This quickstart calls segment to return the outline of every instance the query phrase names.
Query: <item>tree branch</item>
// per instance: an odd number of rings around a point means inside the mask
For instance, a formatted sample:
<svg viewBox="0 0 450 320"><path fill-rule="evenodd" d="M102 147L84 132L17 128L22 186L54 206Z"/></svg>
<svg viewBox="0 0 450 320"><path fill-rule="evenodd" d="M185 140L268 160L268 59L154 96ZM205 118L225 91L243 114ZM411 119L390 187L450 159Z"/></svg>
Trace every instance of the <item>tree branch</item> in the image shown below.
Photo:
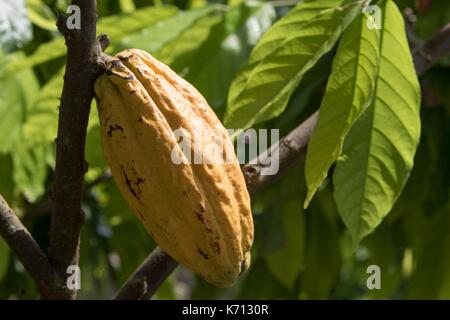
<svg viewBox="0 0 450 320"><path fill-rule="evenodd" d="M450 54L450 23L449 23L436 33L427 41L421 46L413 50L413 53L416 70L419 75L424 73L436 63L440 59Z"/></svg>
<svg viewBox="0 0 450 320"><path fill-rule="evenodd" d="M177 267L178 263L165 253L158 248L156 248L145 260L142 264L116 294L113 299L119 300L136 299L149 299L156 291L162 283L171 273Z"/></svg>
<svg viewBox="0 0 450 320"><path fill-rule="evenodd" d="M44 254L39 246L26 228L25 228L1 195L0 196L0 233L13 252L22 263L27 271L35 281L41 294L45 294L50 291L50 286L52 282L52 269L46 255Z"/></svg>
<svg viewBox="0 0 450 320"><path fill-rule="evenodd" d="M81 198L84 175L87 170L87 164L84 158L85 139L91 103L94 95L93 88L95 80L102 70L101 63L101 45L96 38L96 28L97 14L96 1L90 0L75 0L71 3L80 7L81 17L81 29L69 29L66 24L67 18L61 13L58 17L57 25L59 30L65 37L67 48L67 55L66 68L60 106L56 152L55 178L53 190L51 194L52 206L52 214L50 234L50 262L56 274L54 291L43 298L56 299L74 299L77 291L72 291L66 288L66 270L69 265L78 265L79 253L79 242L80 230L83 223L83 214L81 210Z"/></svg>
<svg viewBox="0 0 450 320"><path fill-rule="evenodd" d="M277 174L269 176L260 175L261 169L265 167L267 162L267 152L264 152L255 159L256 164L243 166L243 172L250 192L254 192L259 189L279 179L288 169L305 155L310 138L318 119L319 111L316 111L306 120L276 144L270 148L274 154L275 149L279 148L279 165L280 169ZM160 285L164 279L162 276L167 277L176 268L177 264L171 257L161 251L157 247L148 257L132 276L127 281L115 296L114 299L130 299L150 298ZM413 58L418 76L425 72L441 58L450 53L450 31L449 24L439 31L421 46L413 51Z"/></svg>

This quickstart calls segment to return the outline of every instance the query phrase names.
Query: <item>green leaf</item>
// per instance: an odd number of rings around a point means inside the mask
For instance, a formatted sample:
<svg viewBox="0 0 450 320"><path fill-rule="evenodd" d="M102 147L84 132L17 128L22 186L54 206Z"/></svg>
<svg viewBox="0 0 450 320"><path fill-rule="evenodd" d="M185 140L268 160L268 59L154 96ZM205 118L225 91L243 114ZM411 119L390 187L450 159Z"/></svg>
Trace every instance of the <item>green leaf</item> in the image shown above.
<svg viewBox="0 0 450 320"><path fill-rule="evenodd" d="M2 89L0 93L0 153L5 153L13 150L15 144L20 137L22 132L22 126L25 120L28 111L31 107L34 99L40 87L34 74L31 70L25 70L7 79L0 79L0 85Z"/></svg>
<svg viewBox="0 0 450 320"><path fill-rule="evenodd" d="M292 188L293 185L303 185L303 162L289 170L289 175L272 187L277 191L272 200L276 209L275 214L281 217L283 240L280 248L271 254L266 256L265 259L268 267L277 280L290 290L294 292L299 272L305 268L306 238L306 224L304 212L302 206L302 198L300 197L303 188Z"/></svg>
<svg viewBox="0 0 450 320"><path fill-rule="evenodd" d="M275 252L266 258L267 265L271 272L281 283L292 291L294 291L297 278L300 272L304 268L305 240L305 224L304 217L301 205L301 199L296 197L287 202L282 204L280 212L276 212L283 215L282 216L285 238L281 249Z"/></svg>
<svg viewBox="0 0 450 320"><path fill-rule="evenodd" d="M186 77L205 97L211 106L216 109L225 106L227 92L231 82L240 67L247 58L251 50L261 36L272 24L276 17L276 14L271 4L254 2L256 3L244 3L234 7L225 14L221 23L213 27L207 41L197 50L197 54L192 58L192 62L188 65L189 70Z"/></svg>
<svg viewBox="0 0 450 320"><path fill-rule="evenodd" d="M300 298L307 299L325 299L329 298L330 293L338 278L340 264L339 237L337 225L337 220L329 214L327 210L313 203L308 216L309 221L307 230L309 234L307 240L306 269L301 278L301 287Z"/></svg>
<svg viewBox="0 0 450 320"><path fill-rule="evenodd" d="M47 153L53 151L49 149L49 145L36 145L31 148L27 148L23 145L19 145L14 149L13 158L14 169L13 176L14 182L18 190L24 194L28 201L33 202L37 200L45 191L45 182L48 172L47 161Z"/></svg>
<svg viewBox="0 0 450 320"><path fill-rule="evenodd" d="M119 4L122 12L127 12L125 13L132 12L136 9L134 2L132 1L134 0L119 0Z"/></svg>
<svg viewBox="0 0 450 320"><path fill-rule="evenodd" d="M162 47L178 37L185 31L191 27L197 20L211 13L216 8L213 6L208 6L198 9L194 9L186 11L182 11L175 15L158 23L142 29L138 32L122 38L119 44L113 47L115 51L120 51L129 48L138 48L151 53L162 48Z"/></svg>
<svg viewBox="0 0 450 320"><path fill-rule="evenodd" d="M231 85L228 97L228 105L225 117L225 125L231 128L247 128L256 123L273 118L283 112L291 95L298 85L304 74L327 52L331 49L342 32L358 13L360 9L360 4L343 0L324 0L322 1L303 1L290 11L288 15L278 21L262 38L252 52L246 67L242 69Z"/></svg>
<svg viewBox="0 0 450 320"><path fill-rule="evenodd" d="M380 50L381 58L375 90L375 101L355 124L346 138L342 158L338 161L334 175L335 197L339 212L352 236L354 245L358 245L359 241L376 228L391 209L403 189L413 165L413 159L420 137L420 89L404 29L403 19L395 4L389 0L382 5L382 24Z"/></svg>
<svg viewBox="0 0 450 320"><path fill-rule="evenodd" d="M24 128L24 133L25 139L29 144L36 143L48 143L53 142L56 137L57 131L58 108L60 103L59 99L62 91L63 83L63 75L66 68L63 67L42 87L36 98L35 102L28 115Z"/></svg>
<svg viewBox="0 0 450 320"><path fill-rule="evenodd" d="M166 64L170 65L176 72L183 75L188 72L184 69L188 69L190 64L195 56L199 47L208 39L214 26L220 23L222 19L222 14L215 14L213 15L208 15L201 18L194 22L192 26L183 32L176 38L166 44L161 48L154 52L154 56Z"/></svg>
<svg viewBox="0 0 450 320"><path fill-rule="evenodd" d="M330 167L340 156L345 137L354 123L365 109L372 103L374 96L375 81L378 74L380 33L377 29L368 29L366 15L359 15L345 31L338 48L333 64L331 75L328 82L327 87L320 109L318 121L311 138L306 159L306 180L308 188L308 193L305 203L305 208L326 177Z"/></svg>
<svg viewBox="0 0 450 320"><path fill-rule="evenodd" d="M86 154L86 159L89 165L89 169L98 168L104 169L108 167L104 157L103 152L101 141L101 134L99 125L95 125L89 129L87 133L85 150Z"/></svg>
<svg viewBox="0 0 450 320"><path fill-rule="evenodd" d="M27 11L29 20L34 24L41 28L45 30L52 31L57 31L56 20L55 16L49 7L41 0L26 0Z"/></svg>
<svg viewBox="0 0 450 320"><path fill-rule="evenodd" d="M97 27L99 33L105 33L110 37L112 44L116 43L124 36L139 31L144 28L157 23L179 12L175 7L168 6L158 8L152 7L148 7L129 13L111 16L99 19ZM2 70L0 77L4 78L21 70L26 69L45 62L51 61L57 58L62 57L66 54L66 48L63 37L59 37L39 46L35 52L29 56L16 60L9 64Z"/></svg>

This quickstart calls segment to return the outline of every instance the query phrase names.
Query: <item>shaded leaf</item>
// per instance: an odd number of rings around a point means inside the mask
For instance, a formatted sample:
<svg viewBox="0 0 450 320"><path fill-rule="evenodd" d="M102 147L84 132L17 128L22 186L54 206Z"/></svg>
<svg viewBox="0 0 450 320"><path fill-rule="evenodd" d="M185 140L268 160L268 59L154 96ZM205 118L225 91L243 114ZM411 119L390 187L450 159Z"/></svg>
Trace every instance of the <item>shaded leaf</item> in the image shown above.
<svg viewBox="0 0 450 320"><path fill-rule="evenodd" d="M313 203L309 214L307 245L306 260L306 268L301 277L301 287L300 298L311 299L328 299L333 287L337 282L340 266L339 239L338 236L337 219L328 215L326 211L318 205Z"/></svg>
<svg viewBox="0 0 450 320"><path fill-rule="evenodd" d="M253 3L244 3L234 7L225 14L221 23L214 26L210 33L208 40L197 50L197 54L192 58L192 62L188 66L187 79L202 93L213 108L219 108L224 107L229 86L238 69L247 58L251 50L264 32L269 28L276 17L275 12L271 4L267 4L255 2Z"/></svg>
<svg viewBox="0 0 450 320"><path fill-rule="evenodd" d="M238 294L237 299L292 299L293 297L292 293L288 291L285 287L274 278L269 270L263 259L256 259L248 272L247 276L244 280Z"/></svg>
<svg viewBox="0 0 450 320"><path fill-rule="evenodd" d="M417 252L417 257L416 266L408 285L406 295L407 299L450 299L450 232L447 231L450 229L450 206L448 205L435 215L427 225L425 232L420 235L423 243L423 250Z"/></svg>

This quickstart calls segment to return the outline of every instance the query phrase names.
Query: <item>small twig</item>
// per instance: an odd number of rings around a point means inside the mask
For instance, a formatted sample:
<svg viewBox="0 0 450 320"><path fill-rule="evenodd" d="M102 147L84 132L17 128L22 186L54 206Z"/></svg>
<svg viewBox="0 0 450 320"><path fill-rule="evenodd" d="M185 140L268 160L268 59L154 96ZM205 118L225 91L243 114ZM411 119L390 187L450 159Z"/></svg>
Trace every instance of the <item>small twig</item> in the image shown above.
<svg viewBox="0 0 450 320"><path fill-rule="evenodd" d="M438 60L450 54L450 23L449 23L436 33L427 41L421 46L415 49L413 52L416 70L418 74L422 74L432 67Z"/></svg>
<svg viewBox="0 0 450 320"><path fill-rule="evenodd" d="M146 259L133 275L129 279L116 294L113 299L117 300L148 299L154 294L161 284L172 272L176 268L178 263L165 253L158 248L156 248Z"/></svg>
<svg viewBox="0 0 450 320"><path fill-rule="evenodd" d="M53 277L52 273L52 269L46 255L44 253L29 232L23 225L0 194L0 233L8 245L37 284L38 288L42 295L47 294L51 286Z"/></svg>

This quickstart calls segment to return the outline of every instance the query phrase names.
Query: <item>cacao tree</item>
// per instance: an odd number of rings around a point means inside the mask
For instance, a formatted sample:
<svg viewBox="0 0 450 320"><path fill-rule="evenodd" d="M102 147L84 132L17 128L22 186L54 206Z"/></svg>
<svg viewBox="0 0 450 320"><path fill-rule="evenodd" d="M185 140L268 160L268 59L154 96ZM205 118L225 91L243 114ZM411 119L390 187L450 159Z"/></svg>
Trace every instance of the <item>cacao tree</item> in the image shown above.
<svg viewBox="0 0 450 320"><path fill-rule="evenodd" d="M178 1L127 0L103 1L3 0L0 20L0 210L0 299L149 299L450 299L450 293L449 116L450 1L385 0L221 1L194 0ZM225 128L237 130L229 139L236 147L241 129L278 130L280 139L252 154L250 147L242 152L247 161L232 171L205 171L191 179L177 166L152 154L165 140L152 131L139 139L138 124L126 125L136 136L126 138L115 152L104 150L101 138L124 127L105 127L109 115L97 110L105 100L118 106L131 104L130 78L116 91L93 85L97 79L107 79L114 71L111 58L131 47L150 54L158 63L146 62L150 72L161 65L170 67L170 94L150 85L168 74L160 72L144 86L152 99L177 107L201 100L213 111L202 119L214 119ZM217 227L234 218L239 219L247 212L239 191L250 191L254 238L249 269L241 275L235 267L230 288L219 288L206 281L206 266L217 272L224 260L200 264L211 255L188 244L205 245L212 238L189 222L169 230L168 238L179 238L180 249L165 252L160 237L148 233L152 228L139 220L139 200L127 201L127 181L136 185L144 182L128 180L129 171L112 166L118 154L131 161L150 159L148 166L154 168L145 178L166 181L163 175L180 177L173 188L161 183L145 195L145 203L173 215L185 211L190 204L178 192L186 181L202 185L207 210L219 214ZM266 176L267 159L276 152L279 169ZM176 121L194 124L196 117L183 115ZM132 69L135 62L126 62L122 52L122 64ZM236 228L221 232L237 237ZM142 82L138 68L131 73ZM116 183L124 171L123 185ZM145 93L139 99L145 105Z"/></svg>

